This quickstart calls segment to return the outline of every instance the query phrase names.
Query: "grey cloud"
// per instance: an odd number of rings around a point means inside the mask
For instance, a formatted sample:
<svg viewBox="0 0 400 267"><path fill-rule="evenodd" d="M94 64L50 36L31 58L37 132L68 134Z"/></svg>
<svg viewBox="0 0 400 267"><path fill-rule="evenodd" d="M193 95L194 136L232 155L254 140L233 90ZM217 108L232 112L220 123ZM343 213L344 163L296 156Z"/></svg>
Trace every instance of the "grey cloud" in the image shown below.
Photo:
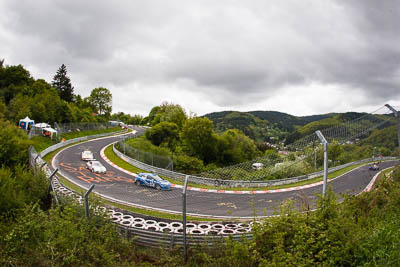
<svg viewBox="0 0 400 267"><path fill-rule="evenodd" d="M76 88L87 92L90 88L105 85L127 91L133 83L142 84L142 90L152 90L152 84L165 84L167 88L197 92L220 108L233 104L251 107L261 99L272 98L288 86L303 86L313 82L327 85L334 84L355 92L360 89L369 101L385 101L399 96L400 74L400 28L397 24L400 13L400 6L394 1L332 1L206 1L202 2L162 1L53 1L49 0L33 1L17 1L7 0L0 4L8 19L0 19L1 27L25 43L15 43L14 51L9 52L15 58L44 71L46 77L52 77L61 63L66 63ZM181 80L190 80L194 86L186 86Z"/></svg>

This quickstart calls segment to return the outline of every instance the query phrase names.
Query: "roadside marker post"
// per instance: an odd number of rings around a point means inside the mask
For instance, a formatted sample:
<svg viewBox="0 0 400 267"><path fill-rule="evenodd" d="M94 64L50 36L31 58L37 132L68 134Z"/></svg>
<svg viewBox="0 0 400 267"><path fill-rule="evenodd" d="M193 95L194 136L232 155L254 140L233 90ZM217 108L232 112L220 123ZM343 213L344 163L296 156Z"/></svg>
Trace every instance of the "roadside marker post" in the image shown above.
<svg viewBox="0 0 400 267"><path fill-rule="evenodd" d="M56 204L58 204L58 200L57 195L54 191L53 188L54 190L53 184L53 180L54 174L55 176L58 171L58 168L56 168L49 177L48 180L49 178L49 192L52 191L53 191L56 202Z"/></svg>
<svg viewBox="0 0 400 267"><path fill-rule="evenodd" d="M399 111L398 111L391 106L392 105L386 104L384 105L393 112L395 117L397 118L397 130L398 134L397 132L398 138L398 144L399 154L400 152L400 120Z"/></svg>
<svg viewBox="0 0 400 267"><path fill-rule="evenodd" d="M95 184L92 184L88 190L85 194L84 197L85 213L86 218L89 218L89 210L88 197L90 193L91 193L95 186Z"/></svg>
<svg viewBox="0 0 400 267"><path fill-rule="evenodd" d="M323 185L323 189L322 193L324 197L325 197L327 185L328 169L328 143L323 134L319 130L315 132L318 137L323 145L324 149L324 170Z"/></svg>
<svg viewBox="0 0 400 267"><path fill-rule="evenodd" d="M186 197L187 185L189 177L189 175L186 175L182 195L182 202L183 208L182 206L183 226L183 241L184 257L184 261L186 265L187 259L187 249L186 245L187 241L186 226Z"/></svg>

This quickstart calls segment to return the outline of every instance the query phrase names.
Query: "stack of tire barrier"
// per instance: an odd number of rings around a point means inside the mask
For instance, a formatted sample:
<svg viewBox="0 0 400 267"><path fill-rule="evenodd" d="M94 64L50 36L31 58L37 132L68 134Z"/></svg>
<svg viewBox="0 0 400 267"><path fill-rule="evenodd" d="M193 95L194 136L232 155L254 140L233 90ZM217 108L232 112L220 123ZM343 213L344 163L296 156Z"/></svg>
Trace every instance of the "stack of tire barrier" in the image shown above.
<svg viewBox="0 0 400 267"><path fill-rule="evenodd" d="M139 244L149 247L171 247L183 245L183 224L179 221L168 221L148 219L132 215L127 212L116 209L101 207L97 207L96 211L100 213L105 213L110 219L114 223L120 228L122 233L128 237L135 237L135 241ZM199 246L211 246L217 242L223 242L224 238L231 236L235 240L239 240L243 238L251 238L251 228L254 222L246 223L198 222L199 223L189 222L186 225L187 237L188 235L187 244L194 247ZM65 187L55 178L53 180L54 190L58 197L67 197L76 202L82 204L83 200L82 196Z"/></svg>

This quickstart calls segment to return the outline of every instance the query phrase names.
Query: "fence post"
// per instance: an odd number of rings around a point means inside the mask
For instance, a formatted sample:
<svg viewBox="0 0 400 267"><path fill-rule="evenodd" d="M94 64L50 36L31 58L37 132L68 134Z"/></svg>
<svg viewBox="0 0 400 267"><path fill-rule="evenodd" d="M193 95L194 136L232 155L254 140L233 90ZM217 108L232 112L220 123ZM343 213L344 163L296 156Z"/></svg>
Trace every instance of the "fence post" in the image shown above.
<svg viewBox="0 0 400 267"><path fill-rule="evenodd" d="M183 207L182 208L183 226L183 241L184 257L184 261L186 265L187 259L187 249L186 245L187 241L186 226L186 196L187 184L189 176L187 175L186 174L182 195L182 203Z"/></svg>
<svg viewBox="0 0 400 267"><path fill-rule="evenodd" d="M56 201L56 204L58 204L58 199L56 193L54 191L53 184L53 180L52 180L54 176L58 171L58 169L57 167L49 177L50 184L49 187L49 191L53 191L54 192L54 196Z"/></svg>
<svg viewBox="0 0 400 267"><path fill-rule="evenodd" d="M397 123L398 139L398 149L400 154L400 120L399 111L398 111L388 104L384 105L391 110L394 114L394 115L397 119Z"/></svg>
<svg viewBox="0 0 400 267"><path fill-rule="evenodd" d="M324 170L323 185L323 189L322 193L324 197L325 197L327 185L328 169L328 143L327 141L321 132L319 130L315 132L318 137L323 145L324 147Z"/></svg>
<svg viewBox="0 0 400 267"><path fill-rule="evenodd" d="M86 218L89 218L89 210L88 197L92 190L94 189L95 185L96 184L92 184L88 190L85 194L84 197L85 213Z"/></svg>
<svg viewBox="0 0 400 267"><path fill-rule="evenodd" d="M120 138L122 138L121 142L122 140L121 144L122 142L123 147L124 155L126 155L125 140L123 137Z"/></svg>
<svg viewBox="0 0 400 267"><path fill-rule="evenodd" d="M318 170L317 169L317 162L316 164L317 156L317 146L314 150L314 171Z"/></svg>

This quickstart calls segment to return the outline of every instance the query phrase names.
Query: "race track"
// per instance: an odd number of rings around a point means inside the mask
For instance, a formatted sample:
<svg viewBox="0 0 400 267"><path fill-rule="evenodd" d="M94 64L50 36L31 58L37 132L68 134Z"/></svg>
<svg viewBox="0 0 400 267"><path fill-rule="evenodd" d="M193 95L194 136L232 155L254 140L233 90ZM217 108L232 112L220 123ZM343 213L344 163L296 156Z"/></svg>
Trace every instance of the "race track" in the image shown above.
<svg viewBox="0 0 400 267"><path fill-rule="evenodd" d="M121 137L115 136L82 143L68 147L58 153L53 160L53 166L59 169L62 175L74 183L87 189L93 182L96 186L95 192L110 198L140 206L149 207L154 209L178 212L182 212L182 189L174 188L169 191L159 191L151 188L134 185L134 178L110 165L100 157L100 150L109 144L118 141ZM193 215L225 217L248 217L273 215L278 209L280 203L290 199L294 201L298 207L302 205L309 205L312 209L317 201L316 193L322 193L322 184L310 188L285 192L258 194L234 194L193 191L189 190L187 194L187 213ZM368 170L368 166L362 166L351 171L328 183L336 193L358 194L363 191L377 172ZM86 162L82 161L80 157L81 152L86 149L90 149L94 154L95 158L101 162L107 169L107 174L94 174L87 170L85 166ZM381 163L381 169L400 164L398 160Z"/></svg>

